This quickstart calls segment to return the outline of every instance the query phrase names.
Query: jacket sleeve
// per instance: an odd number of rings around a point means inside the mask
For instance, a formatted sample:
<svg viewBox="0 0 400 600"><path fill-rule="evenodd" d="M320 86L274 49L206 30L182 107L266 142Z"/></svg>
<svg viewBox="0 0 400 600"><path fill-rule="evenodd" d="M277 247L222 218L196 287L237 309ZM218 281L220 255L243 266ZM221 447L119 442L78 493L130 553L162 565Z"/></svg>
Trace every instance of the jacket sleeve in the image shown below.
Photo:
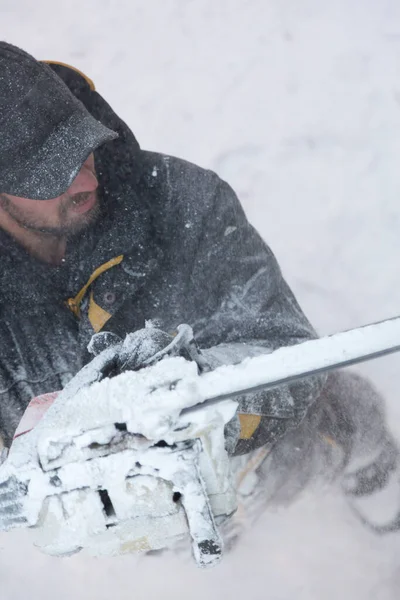
<svg viewBox="0 0 400 600"><path fill-rule="evenodd" d="M192 281L208 306L207 317L192 323L197 342L213 365L237 363L249 356L270 352L278 347L295 344L317 336L301 310L293 294L283 278L274 255L245 217L244 212L233 190L223 181L218 178L215 190L207 202L197 246L197 252ZM266 444L272 444L289 429L297 426L320 393L325 380L324 376L308 378L299 382L267 391L244 396L239 399L238 419L227 427L227 447L232 454L243 454Z"/></svg>

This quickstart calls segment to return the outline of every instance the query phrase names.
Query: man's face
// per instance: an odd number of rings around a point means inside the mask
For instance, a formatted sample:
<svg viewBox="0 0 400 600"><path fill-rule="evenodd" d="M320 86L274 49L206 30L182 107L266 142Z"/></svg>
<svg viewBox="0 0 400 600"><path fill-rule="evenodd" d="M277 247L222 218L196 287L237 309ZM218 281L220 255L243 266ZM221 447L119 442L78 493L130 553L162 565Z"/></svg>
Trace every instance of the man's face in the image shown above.
<svg viewBox="0 0 400 600"><path fill-rule="evenodd" d="M34 200L0 193L0 211L4 212L17 224L29 230L58 237L63 237L75 234L82 230L96 219L99 214L99 201L97 193L98 181L95 173L94 156L92 153L83 165L77 176L67 191L59 197L49 200Z"/></svg>

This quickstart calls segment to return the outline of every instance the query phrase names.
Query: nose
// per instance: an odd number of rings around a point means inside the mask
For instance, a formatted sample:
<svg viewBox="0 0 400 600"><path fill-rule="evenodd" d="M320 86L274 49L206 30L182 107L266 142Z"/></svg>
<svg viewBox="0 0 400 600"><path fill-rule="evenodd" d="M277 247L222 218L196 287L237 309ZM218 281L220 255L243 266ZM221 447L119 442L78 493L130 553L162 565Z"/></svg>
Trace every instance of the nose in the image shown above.
<svg viewBox="0 0 400 600"><path fill-rule="evenodd" d="M85 192L91 192L95 190L98 186L98 181L95 174L93 161L91 155L85 162L82 166L78 174L72 183L67 192L68 195L73 195Z"/></svg>

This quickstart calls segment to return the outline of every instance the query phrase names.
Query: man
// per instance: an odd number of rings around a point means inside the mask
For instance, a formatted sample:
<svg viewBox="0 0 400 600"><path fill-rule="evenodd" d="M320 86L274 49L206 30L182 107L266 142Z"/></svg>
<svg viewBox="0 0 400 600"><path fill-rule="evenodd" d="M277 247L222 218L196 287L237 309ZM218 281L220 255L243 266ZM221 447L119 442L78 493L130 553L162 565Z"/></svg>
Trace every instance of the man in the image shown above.
<svg viewBox="0 0 400 600"><path fill-rule="evenodd" d="M84 76L66 65L41 63L9 44L0 43L0 248L2 264L0 294L0 429L7 448L27 405L37 395L61 389L90 359L86 348L94 332L108 331L121 336L142 329L148 319L158 326L155 332L173 332L180 323L191 324L197 342L211 366L233 362L316 336L283 278L273 254L249 224L232 189L213 173L179 159L141 150L133 135ZM241 467L259 447L256 488L263 504L269 498L289 498L319 471L334 473L346 469L345 484L348 495L365 496L381 489L395 472L398 453L385 426L379 397L368 383L351 374L337 373L328 378L316 377L241 399L239 419L235 418L226 431L226 447Z"/></svg>

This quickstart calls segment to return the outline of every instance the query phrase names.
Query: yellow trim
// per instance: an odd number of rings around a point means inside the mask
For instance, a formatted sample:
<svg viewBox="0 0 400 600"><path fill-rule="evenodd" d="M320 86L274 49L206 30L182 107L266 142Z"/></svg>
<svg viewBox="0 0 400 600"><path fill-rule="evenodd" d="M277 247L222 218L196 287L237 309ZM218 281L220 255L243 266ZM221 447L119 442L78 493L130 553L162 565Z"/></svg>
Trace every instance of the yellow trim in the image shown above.
<svg viewBox="0 0 400 600"><path fill-rule="evenodd" d="M42 62L50 65L52 64L66 67L76 72L84 78L88 84L91 90L94 91L96 90L94 82L80 70L66 63L56 61L48 60L44 60L40 62Z"/></svg>
<svg viewBox="0 0 400 600"><path fill-rule="evenodd" d="M239 419L241 428L240 439L250 439L258 427L261 421L261 415L255 415L249 414L239 413Z"/></svg>
<svg viewBox="0 0 400 600"><path fill-rule="evenodd" d="M77 318L81 317L80 316L80 306L85 295L88 289L93 282L104 272L117 265L121 263L125 255L121 255L108 261L96 269L90 277L88 281L78 293L74 298L67 299L66 304Z"/></svg>
<svg viewBox="0 0 400 600"><path fill-rule="evenodd" d="M99 306L94 300L93 291L91 291L90 298L88 313L88 317L94 331L97 333L103 328L106 322L110 319L112 315Z"/></svg>
<svg viewBox="0 0 400 600"><path fill-rule="evenodd" d="M338 445L334 439L330 436L325 434L321 436L324 442L325 442L329 445L336 448Z"/></svg>

